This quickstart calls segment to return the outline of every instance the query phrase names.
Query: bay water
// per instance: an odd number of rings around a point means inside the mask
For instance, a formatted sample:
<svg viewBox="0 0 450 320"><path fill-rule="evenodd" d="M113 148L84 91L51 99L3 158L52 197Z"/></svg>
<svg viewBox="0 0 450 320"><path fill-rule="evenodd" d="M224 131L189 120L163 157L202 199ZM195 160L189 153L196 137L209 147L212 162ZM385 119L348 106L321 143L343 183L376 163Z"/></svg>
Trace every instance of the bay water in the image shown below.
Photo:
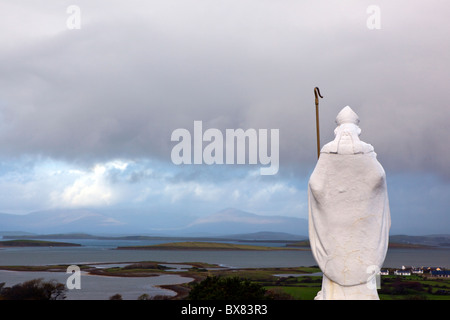
<svg viewBox="0 0 450 320"><path fill-rule="evenodd" d="M0 266L10 266L19 265L28 266L62 264L71 264L75 265L100 263L107 264L114 263L119 264L143 261L154 261L178 264L193 262L205 262L229 268L265 268L310 266L317 265L310 250L299 251L289 250L261 251L207 251L185 250L116 250L117 246L127 246L148 245L169 242L162 240L103 240L57 239L63 242L80 243L82 247L42 247L0 248ZM157 287L164 284L177 284L189 282L194 279L175 274L171 275L166 274L155 277L136 278L132 277L111 277L91 275L82 273L82 290L67 290L67 300L81 299L86 300L107 299L112 295L118 293L125 299L135 299L144 293L150 296L161 295L173 296L175 292ZM404 266L425 266L450 268L450 248L434 249L389 249L383 267L400 268ZM54 279L64 284L70 275L63 272L40 272L8 271L0 270L0 283L4 281L6 286L37 278ZM281 243L259 243L245 243L252 245L277 246L285 246Z"/></svg>

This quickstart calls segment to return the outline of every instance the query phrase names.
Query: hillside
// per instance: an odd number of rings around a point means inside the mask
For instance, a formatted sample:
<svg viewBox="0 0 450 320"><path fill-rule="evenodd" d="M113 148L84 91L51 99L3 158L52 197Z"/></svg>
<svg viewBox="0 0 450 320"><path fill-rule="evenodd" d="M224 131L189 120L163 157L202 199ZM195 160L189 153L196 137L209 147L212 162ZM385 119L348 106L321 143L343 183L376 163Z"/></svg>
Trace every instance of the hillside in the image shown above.
<svg viewBox="0 0 450 320"><path fill-rule="evenodd" d="M70 247L81 246L80 244L61 242L48 241L38 240L33 240L23 239L21 240L16 240L0 241L0 247Z"/></svg>

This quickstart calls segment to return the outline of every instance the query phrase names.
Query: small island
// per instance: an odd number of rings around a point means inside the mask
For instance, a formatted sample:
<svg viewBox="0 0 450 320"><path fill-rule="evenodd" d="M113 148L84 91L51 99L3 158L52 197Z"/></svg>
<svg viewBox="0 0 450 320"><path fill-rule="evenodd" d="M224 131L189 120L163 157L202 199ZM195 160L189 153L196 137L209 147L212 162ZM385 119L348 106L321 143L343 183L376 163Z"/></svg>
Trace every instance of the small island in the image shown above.
<svg viewBox="0 0 450 320"><path fill-rule="evenodd" d="M229 243L203 242L172 242L162 244L142 246L127 246L117 247L118 250L245 250L262 251L285 250L303 250L299 248L285 247L270 247L266 246L244 245Z"/></svg>
<svg viewBox="0 0 450 320"><path fill-rule="evenodd" d="M438 246L429 245L425 244L414 243L396 242L389 242L388 247L390 249L430 249L438 247ZM305 241L300 241L286 244L286 247L299 248L310 248L310 244L309 240L303 240Z"/></svg>
<svg viewBox="0 0 450 320"><path fill-rule="evenodd" d="M61 242L49 241L37 240L19 239L17 240L0 241L0 248L3 247L76 247L81 246L80 244L72 243Z"/></svg>

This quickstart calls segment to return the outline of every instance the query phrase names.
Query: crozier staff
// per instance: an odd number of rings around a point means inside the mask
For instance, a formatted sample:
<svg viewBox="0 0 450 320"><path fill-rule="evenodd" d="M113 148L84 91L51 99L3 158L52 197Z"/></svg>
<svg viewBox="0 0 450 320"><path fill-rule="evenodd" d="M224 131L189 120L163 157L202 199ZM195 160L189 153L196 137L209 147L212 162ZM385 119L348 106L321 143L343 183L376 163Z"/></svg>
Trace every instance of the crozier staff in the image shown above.
<svg viewBox="0 0 450 320"><path fill-rule="evenodd" d="M314 90L315 98L316 116L316 123L317 141L317 155L319 159L320 153L320 138L319 119L319 101L318 97L323 98L318 87L315 87Z"/></svg>

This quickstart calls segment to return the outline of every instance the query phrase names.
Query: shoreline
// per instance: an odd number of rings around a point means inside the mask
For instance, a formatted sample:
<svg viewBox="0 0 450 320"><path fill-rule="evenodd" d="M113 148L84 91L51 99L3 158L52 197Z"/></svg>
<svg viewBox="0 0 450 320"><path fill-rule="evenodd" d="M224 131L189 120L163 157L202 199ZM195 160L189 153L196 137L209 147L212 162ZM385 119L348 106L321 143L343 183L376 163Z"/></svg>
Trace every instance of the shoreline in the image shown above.
<svg viewBox="0 0 450 320"><path fill-rule="evenodd" d="M86 288L82 296L78 295L70 295L71 290L67 291L67 300L92 300L107 300L116 295L122 296L124 300L187 300L193 283L199 282L209 276L230 277L237 277L244 278L264 284L270 288L275 287L281 287L286 284L289 289L294 284L299 291L305 286L300 283L317 283L317 289L320 289L322 273L317 266L307 267L303 266L297 267L270 267L242 268L224 267L218 264L214 264L198 262L179 262L175 263L160 261L142 261L140 262L130 262L88 263L78 265L85 276L92 276L94 280ZM48 277L42 273L58 273L59 282L65 282L69 276L66 272L67 265L59 265L23 266L0 266L0 271L27 272L27 278L14 276L15 280L7 286L38 278L51 279L51 275ZM113 288L106 289L102 292L108 293L99 297L95 296L97 289L91 290L105 281L101 278L117 278L112 282L116 284ZM429 281L431 278L424 274L419 280L415 274L411 278L407 276L402 278L405 283L412 281ZM391 270L386 279L397 277ZM298 277L307 277L303 280L291 280ZM155 292L155 288L162 290L164 292ZM386 287L390 286L391 281L385 283ZM146 279L156 277L156 281ZM143 293L136 295L136 290ZM169 277L176 274L177 278ZM441 289L437 286L434 291ZM36 277L32 276L36 272Z"/></svg>
<svg viewBox="0 0 450 320"><path fill-rule="evenodd" d="M172 284L160 284L151 286L171 291L175 294L173 296L161 295L150 296L149 300L157 300L161 299L168 300L181 300L186 298L190 292L189 283L198 282L211 275L233 275L243 273L250 273L263 274L271 276L278 274L305 274L317 272L317 270L309 267L269 268L237 268L225 267L215 264L211 264L198 262L180 263L152 262L132 262L129 264L121 262L122 267L114 267L118 263L98 263L103 268L96 268L95 263L79 265L81 272L88 276L92 276L120 278L147 278L171 275L176 275L190 280L182 283ZM32 273L36 272L63 273L65 276L68 265L43 265L41 266L0 266L0 271L28 272ZM162 265L169 266L167 269L155 271L155 265L161 266ZM175 265L183 265L187 268L169 268ZM110 268L104 266L110 264L114 266ZM120 287L117 291L120 293Z"/></svg>
<svg viewBox="0 0 450 320"><path fill-rule="evenodd" d="M0 248L14 248L35 247L79 247L83 246L81 244L64 242L50 241L40 240L18 239L16 240L12 240L0 241Z"/></svg>

